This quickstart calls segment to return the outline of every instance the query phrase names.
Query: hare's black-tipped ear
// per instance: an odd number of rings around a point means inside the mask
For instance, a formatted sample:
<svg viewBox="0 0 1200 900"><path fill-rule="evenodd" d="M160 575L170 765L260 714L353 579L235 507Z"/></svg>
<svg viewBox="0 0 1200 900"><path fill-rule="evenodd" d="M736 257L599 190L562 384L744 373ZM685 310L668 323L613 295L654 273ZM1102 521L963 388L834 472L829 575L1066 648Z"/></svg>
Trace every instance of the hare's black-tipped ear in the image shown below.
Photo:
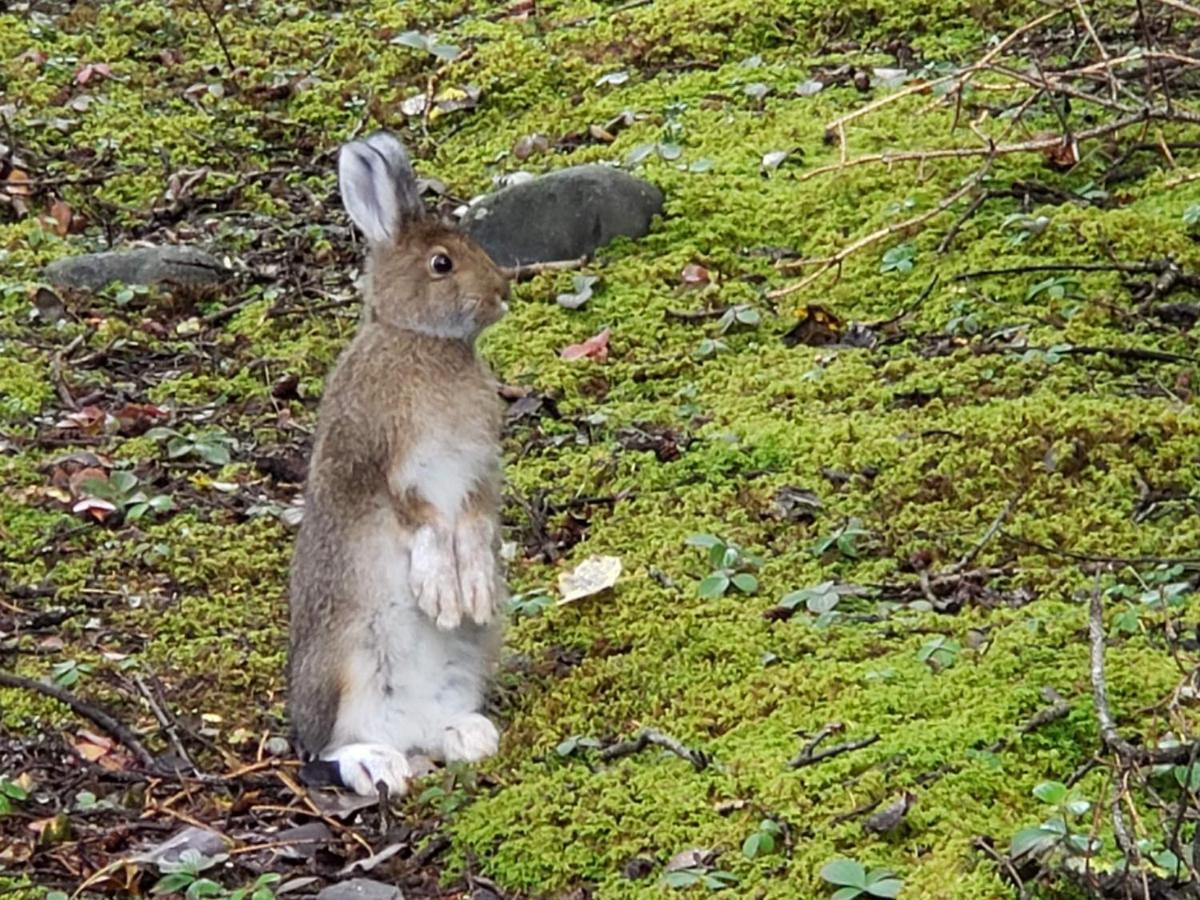
<svg viewBox="0 0 1200 900"><path fill-rule="evenodd" d="M365 139L344 144L339 154L339 186L344 205L352 219L370 241L377 243L394 240L403 228L404 223L420 217L424 211L417 189L416 180L407 152L399 140L387 132L378 132Z"/></svg>

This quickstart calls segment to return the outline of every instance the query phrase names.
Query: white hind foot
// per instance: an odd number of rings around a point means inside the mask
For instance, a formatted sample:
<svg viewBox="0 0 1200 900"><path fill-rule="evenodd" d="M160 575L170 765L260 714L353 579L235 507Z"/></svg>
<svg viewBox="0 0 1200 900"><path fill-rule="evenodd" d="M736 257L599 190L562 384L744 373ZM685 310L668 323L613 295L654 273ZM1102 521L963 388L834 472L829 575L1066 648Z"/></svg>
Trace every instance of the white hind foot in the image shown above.
<svg viewBox="0 0 1200 900"><path fill-rule="evenodd" d="M443 736L443 758L446 762L459 761L475 762L495 754L498 750L499 734L494 724L483 715L473 713L461 716L453 720L446 726Z"/></svg>
<svg viewBox="0 0 1200 900"><path fill-rule="evenodd" d="M492 546L492 527L486 519L467 518L460 521L455 530L455 548L458 565L458 574L464 613L480 626L491 621L496 612L497 598L496 560Z"/></svg>
<svg viewBox="0 0 1200 900"><path fill-rule="evenodd" d="M406 755L384 744L374 743L353 743L342 746L322 757L326 760L337 764L340 778L345 787L362 796L372 796L378 793L376 785L381 781L387 788L389 797L399 797L405 794L413 774Z"/></svg>
<svg viewBox="0 0 1200 900"><path fill-rule="evenodd" d="M438 628L446 631L456 628L462 623L463 605L460 595L452 533L441 527L425 525L418 530L413 540L410 564L410 587L421 611L434 620Z"/></svg>

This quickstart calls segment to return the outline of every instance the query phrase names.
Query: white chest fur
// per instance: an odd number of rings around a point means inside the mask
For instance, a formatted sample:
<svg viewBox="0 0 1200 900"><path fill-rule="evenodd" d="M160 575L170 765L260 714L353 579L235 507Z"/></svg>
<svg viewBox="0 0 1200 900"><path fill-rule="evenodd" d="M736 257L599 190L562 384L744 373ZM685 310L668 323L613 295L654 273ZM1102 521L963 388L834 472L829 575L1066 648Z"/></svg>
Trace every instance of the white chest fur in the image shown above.
<svg viewBox="0 0 1200 900"><path fill-rule="evenodd" d="M488 478L495 463L495 450L490 444L463 436L435 433L423 438L392 471L389 479L391 489L400 495L412 490L431 504L447 519L453 520L462 509L466 498L477 485Z"/></svg>

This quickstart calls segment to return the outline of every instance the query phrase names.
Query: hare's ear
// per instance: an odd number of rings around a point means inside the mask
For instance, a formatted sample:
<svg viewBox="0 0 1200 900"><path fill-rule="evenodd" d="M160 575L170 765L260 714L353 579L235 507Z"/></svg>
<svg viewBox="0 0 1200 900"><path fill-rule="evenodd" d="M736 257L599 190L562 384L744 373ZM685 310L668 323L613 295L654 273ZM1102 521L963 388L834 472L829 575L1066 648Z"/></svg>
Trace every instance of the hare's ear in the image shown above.
<svg viewBox="0 0 1200 900"><path fill-rule="evenodd" d="M339 184L344 205L352 219L370 241L379 243L395 240L406 222L420 217L423 212L414 174L407 153L398 139L386 132L379 132L363 140L344 144L339 155Z"/></svg>

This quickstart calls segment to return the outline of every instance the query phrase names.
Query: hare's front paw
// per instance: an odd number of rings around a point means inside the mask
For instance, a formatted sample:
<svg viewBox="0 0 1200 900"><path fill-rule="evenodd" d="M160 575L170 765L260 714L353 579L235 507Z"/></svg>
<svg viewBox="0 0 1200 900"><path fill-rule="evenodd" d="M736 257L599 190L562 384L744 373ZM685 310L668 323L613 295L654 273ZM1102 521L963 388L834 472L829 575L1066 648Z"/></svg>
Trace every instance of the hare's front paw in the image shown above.
<svg viewBox="0 0 1200 900"><path fill-rule="evenodd" d="M471 713L459 717L451 721L444 730L443 743L443 757L446 762L459 761L475 762L495 754L499 743L499 734L494 724L484 716L476 713Z"/></svg>
<svg viewBox="0 0 1200 900"><path fill-rule="evenodd" d="M452 534L445 529L433 526L422 526L414 537L410 565L410 586L420 609L443 630L456 629L461 623L464 611L459 586Z"/></svg>
<svg viewBox="0 0 1200 900"><path fill-rule="evenodd" d="M325 755L326 760L336 764L342 785L360 795L371 796L378 794L377 785L382 782L387 788L389 797L399 797L405 794L413 774L406 754L384 744L372 743L352 743L341 747Z"/></svg>
<svg viewBox="0 0 1200 900"><path fill-rule="evenodd" d="M456 527L455 540L458 574L464 611L476 623L482 625L492 620L497 611L498 595L496 573L496 562L492 544L492 529L486 521L466 519Z"/></svg>

